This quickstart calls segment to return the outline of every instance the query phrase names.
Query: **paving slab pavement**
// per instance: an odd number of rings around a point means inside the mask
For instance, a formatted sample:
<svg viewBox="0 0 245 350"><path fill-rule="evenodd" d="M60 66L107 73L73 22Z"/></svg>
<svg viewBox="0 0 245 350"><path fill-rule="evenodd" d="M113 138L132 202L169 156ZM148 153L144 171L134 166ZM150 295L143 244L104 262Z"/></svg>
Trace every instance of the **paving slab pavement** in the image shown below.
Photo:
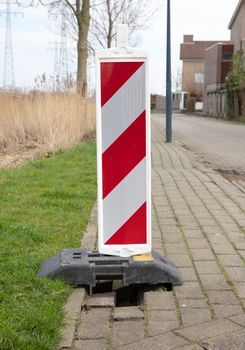
<svg viewBox="0 0 245 350"><path fill-rule="evenodd" d="M99 308L93 308L84 293L78 293L84 296L78 303L82 311L78 313L72 302L72 295L69 301L75 311L68 314L72 324L68 320L59 349L93 349L97 350L128 349L154 349L168 350L172 349L195 350L201 349L214 350L245 350L245 267L244 263L245 243L244 239L245 229L245 192L213 170L204 166L190 151L182 147L178 143L168 144L164 143L164 128L153 120L152 133L152 220L153 249L174 261L183 278L183 285L174 287L170 292L163 288L143 291L141 305L137 306L127 306L128 313L107 301L108 297L99 302ZM92 213L91 221L83 237L82 246L93 249L96 245L97 226L96 221L97 213L95 207Z"/></svg>

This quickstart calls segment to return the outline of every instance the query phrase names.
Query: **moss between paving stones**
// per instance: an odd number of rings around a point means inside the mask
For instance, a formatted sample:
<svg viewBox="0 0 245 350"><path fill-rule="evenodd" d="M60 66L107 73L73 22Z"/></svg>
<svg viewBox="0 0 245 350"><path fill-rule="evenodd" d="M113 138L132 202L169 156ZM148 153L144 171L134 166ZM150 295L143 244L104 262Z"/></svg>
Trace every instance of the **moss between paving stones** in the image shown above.
<svg viewBox="0 0 245 350"><path fill-rule="evenodd" d="M0 170L0 313L0 349L33 350L56 349L59 339L59 332L63 321L62 307L71 291L70 287L63 282L37 278L36 274L43 260L64 248L80 246L81 235L87 224L96 193L96 155L94 142L89 142L73 150L58 154L54 157L37 160L17 169Z"/></svg>

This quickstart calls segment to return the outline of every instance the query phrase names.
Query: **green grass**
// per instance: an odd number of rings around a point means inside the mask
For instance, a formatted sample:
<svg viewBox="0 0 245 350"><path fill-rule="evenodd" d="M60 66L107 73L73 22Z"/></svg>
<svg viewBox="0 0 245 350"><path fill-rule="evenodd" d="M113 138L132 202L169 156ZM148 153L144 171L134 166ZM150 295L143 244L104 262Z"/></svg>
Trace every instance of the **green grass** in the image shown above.
<svg viewBox="0 0 245 350"><path fill-rule="evenodd" d="M62 307L71 291L70 287L63 282L38 278L36 275L41 263L48 257L58 252L64 248L79 246L81 237L89 218L90 212L96 196L96 155L94 142L90 142L70 151L58 154L51 158L41 159L15 169L0 170L0 350L34 350L56 349L59 339L59 333L63 320Z"/></svg>

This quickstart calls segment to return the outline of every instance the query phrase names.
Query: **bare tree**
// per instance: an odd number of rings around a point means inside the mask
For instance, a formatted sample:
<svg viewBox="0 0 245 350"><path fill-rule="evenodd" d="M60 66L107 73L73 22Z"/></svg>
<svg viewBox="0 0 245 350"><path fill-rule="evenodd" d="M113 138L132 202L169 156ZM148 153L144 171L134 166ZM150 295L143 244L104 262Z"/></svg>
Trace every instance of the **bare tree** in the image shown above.
<svg viewBox="0 0 245 350"><path fill-rule="evenodd" d="M87 69L88 47L88 35L90 23L90 0L33 0L27 1L23 0L16 0L20 6L34 6L38 3L48 7L50 13L54 13L61 10L65 7L68 11L67 19L68 18L70 24L71 22L76 29L74 38L77 43L77 90L82 96L86 96L87 90Z"/></svg>
<svg viewBox="0 0 245 350"><path fill-rule="evenodd" d="M135 34L146 27L146 24L152 16L156 10L152 5L152 1L148 0L103 0L96 6L91 6L91 22L89 40L90 48L92 51L96 48L111 48L115 44L116 32L116 24L121 23L128 24L129 28L129 35L131 42L135 40Z"/></svg>
<svg viewBox="0 0 245 350"><path fill-rule="evenodd" d="M129 34L131 42L135 39L134 35L146 27L146 24L155 12L156 10L152 4L152 0L16 0L19 5L23 6L33 6L39 3L40 4L48 7L50 14L58 13L66 7L67 13L66 23L69 25L67 29L69 34L77 43L77 90L82 96L86 96L87 90L87 62L89 52L94 53L95 49L104 48L109 48L114 45L116 34L116 24L121 23L128 24L129 28Z"/></svg>

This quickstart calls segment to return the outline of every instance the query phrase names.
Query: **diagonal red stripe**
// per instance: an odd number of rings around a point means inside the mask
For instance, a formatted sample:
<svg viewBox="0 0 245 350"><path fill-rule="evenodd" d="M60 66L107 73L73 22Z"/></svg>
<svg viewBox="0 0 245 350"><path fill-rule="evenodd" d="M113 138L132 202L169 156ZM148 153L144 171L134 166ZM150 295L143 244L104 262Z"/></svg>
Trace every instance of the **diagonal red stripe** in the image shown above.
<svg viewBox="0 0 245 350"><path fill-rule="evenodd" d="M105 244L145 244L146 242L146 201L126 222Z"/></svg>
<svg viewBox="0 0 245 350"><path fill-rule="evenodd" d="M101 64L101 106L103 106L120 88L138 69L144 62L105 62Z"/></svg>
<svg viewBox="0 0 245 350"><path fill-rule="evenodd" d="M119 137L102 155L103 188L103 199L125 178L128 174L146 155L146 116L144 111Z"/></svg>

